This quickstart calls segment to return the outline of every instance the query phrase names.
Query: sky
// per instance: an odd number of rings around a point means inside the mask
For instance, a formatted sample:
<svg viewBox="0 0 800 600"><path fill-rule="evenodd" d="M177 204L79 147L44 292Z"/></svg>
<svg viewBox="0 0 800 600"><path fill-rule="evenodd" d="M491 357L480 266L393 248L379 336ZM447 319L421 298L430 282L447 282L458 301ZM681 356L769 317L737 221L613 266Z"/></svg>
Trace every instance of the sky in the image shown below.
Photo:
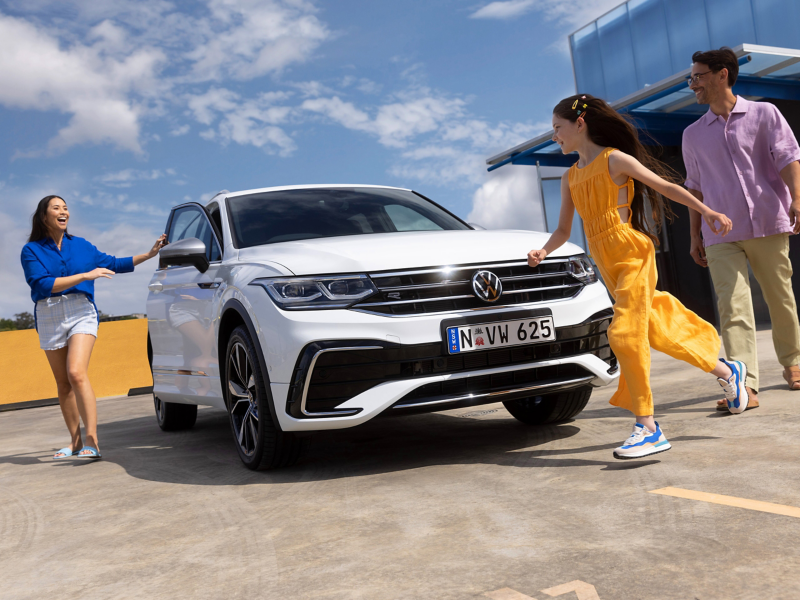
<svg viewBox="0 0 800 600"><path fill-rule="evenodd" d="M543 229L536 206L538 191L533 167L509 166L487 174L485 159L550 129L551 109L559 99L576 92L566 36L618 4L621 0L327 0L0 0L0 290L0 318L34 309L18 257L30 231L30 217L39 199L52 193L64 197L70 209L70 232L86 238L109 255L124 256L146 252L164 228L171 207L185 201L204 202L219 191L315 183L359 183L409 187L437 201L459 216L488 228ZM96 300L101 311L114 315L144 312L146 288L157 262L153 259L129 273L96 283Z"/></svg>

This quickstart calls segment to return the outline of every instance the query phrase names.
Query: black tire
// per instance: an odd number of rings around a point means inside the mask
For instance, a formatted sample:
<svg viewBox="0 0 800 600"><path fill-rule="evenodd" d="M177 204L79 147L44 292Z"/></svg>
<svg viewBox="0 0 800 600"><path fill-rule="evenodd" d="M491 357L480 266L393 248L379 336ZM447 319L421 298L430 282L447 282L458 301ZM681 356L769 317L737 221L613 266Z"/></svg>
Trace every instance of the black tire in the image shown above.
<svg viewBox="0 0 800 600"><path fill-rule="evenodd" d="M192 405L162 402L154 393L154 406L158 425L164 431L174 431L190 429L196 424L197 411L197 405ZM148 359L152 377L153 371L153 351L149 333L148 332L147 343L147 349Z"/></svg>
<svg viewBox="0 0 800 600"><path fill-rule="evenodd" d="M294 464L301 457L304 441L291 433L282 432L273 421L270 405L271 399L267 392L268 382L262 372L255 347L245 326L239 326L230 334L225 355L225 373L224 392L236 448L243 463L252 470L276 469Z"/></svg>
<svg viewBox="0 0 800 600"><path fill-rule="evenodd" d="M523 423L530 425L546 425L570 420L579 414L586 406L590 398L593 389L590 385L572 390L545 395L541 395L510 401L502 402L510 414Z"/></svg>
<svg viewBox="0 0 800 600"><path fill-rule="evenodd" d="M157 421L160 428L164 431L175 431L191 429L195 425L197 416L197 406L188 404L172 403L164 402L154 395L154 403Z"/></svg>

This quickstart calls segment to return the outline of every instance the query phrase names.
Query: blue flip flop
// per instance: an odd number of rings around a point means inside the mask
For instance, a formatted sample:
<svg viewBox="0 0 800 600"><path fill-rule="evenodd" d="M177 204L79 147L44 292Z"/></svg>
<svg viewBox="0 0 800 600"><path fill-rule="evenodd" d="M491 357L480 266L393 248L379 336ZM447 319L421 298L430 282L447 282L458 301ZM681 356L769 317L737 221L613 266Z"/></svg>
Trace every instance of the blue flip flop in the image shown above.
<svg viewBox="0 0 800 600"><path fill-rule="evenodd" d="M103 456L98 452L96 448L89 446L85 446L79 450L79 452L88 451L90 454L80 454L76 453L75 456L76 458L87 459L99 459Z"/></svg>
<svg viewBox="0 0 800 600"><path fill-rule="evenodd" d="M75 452L68 447L65 447L56 452L53 457L53 460L58 460L74 456L78 452ZM55 456L58 454L64 454L64 456Z"/></svg>

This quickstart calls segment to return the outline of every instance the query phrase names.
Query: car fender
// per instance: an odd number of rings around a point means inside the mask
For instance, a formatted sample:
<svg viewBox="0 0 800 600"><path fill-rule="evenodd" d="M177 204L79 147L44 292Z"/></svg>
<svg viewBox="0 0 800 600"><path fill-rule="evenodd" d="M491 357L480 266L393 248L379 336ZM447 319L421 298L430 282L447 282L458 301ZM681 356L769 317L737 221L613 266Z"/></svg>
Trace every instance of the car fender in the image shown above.
<svg viewBox="0 0 800 600"><path fill-rule="evenodd" d="M227 342L224 348L219 343L219 329L226 314L230 311L236 311L247 329L256 351L256 357L264 382L270 411L274 426L280 431L281 427L276 412L274 400L272 396L269 374L259 336L254 321L242 300L247 301L239 291L238 297L234 297L225 301L221 311L217 333L218 348L220 355L220 373L223 395L226 378L226 360L225 353L227 349Z"/></svg>

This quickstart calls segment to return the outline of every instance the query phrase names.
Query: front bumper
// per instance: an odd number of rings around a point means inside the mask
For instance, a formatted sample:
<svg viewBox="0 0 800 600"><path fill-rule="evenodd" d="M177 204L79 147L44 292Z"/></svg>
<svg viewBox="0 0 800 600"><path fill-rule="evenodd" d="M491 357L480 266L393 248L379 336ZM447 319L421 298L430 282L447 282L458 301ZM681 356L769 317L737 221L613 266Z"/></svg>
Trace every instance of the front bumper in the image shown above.
<svg viewBox="0 0 800 600"><path fill-rule="evenodd" d="M510 373L521 369L516 365L451 375L438 375L411 380L386 382L370 389L337 406L342 412L353 408L353 414L343 416L297 419L282 411L276 411L283 431L307 431L348 428L362 424L387 410L410 413L413 406L404 407L401 400L418 388L429 384L451 382L470 378ZM536 387L536 383L518 390L526 397L590 384L596 386L608 385L619 378L619 369L613 370L610 374L608 364L594 355L586 354L563 359L549 360L526 365L533 368L573 366L584 369L589 375L562 381L559 385ZM446 410L460 406L475 405L513 399L512 394L490 393L469 399L461 395L436 404L434 410ZM271 384L273 397L288 396L290 386L286 384Z"/></svg>
<svg viewBox="0 0 800 600"><path fill-rule="evenodd" d="M565 315L553 311L557 325L558 338L556 342L451 356L447 356L439 332L435 335L436 341L423 344L399 344L376 337L317 341L306 345L301 351L288 383L272 382L271 388L281 428L286 431L333 429L356 426L382 414L405 414L475 405L547 393L588 385L606 385L616 380L619 375L605 335L612 314L605 290L600 285L587 287L586 292L599 287L605 296L590 303L596 312L600 302L609 306L572 325L564 325ZM571 315L583 316L574 304L579 298L569 300ZM507 311L494 311L485 315L497 318Z"/></svg>

